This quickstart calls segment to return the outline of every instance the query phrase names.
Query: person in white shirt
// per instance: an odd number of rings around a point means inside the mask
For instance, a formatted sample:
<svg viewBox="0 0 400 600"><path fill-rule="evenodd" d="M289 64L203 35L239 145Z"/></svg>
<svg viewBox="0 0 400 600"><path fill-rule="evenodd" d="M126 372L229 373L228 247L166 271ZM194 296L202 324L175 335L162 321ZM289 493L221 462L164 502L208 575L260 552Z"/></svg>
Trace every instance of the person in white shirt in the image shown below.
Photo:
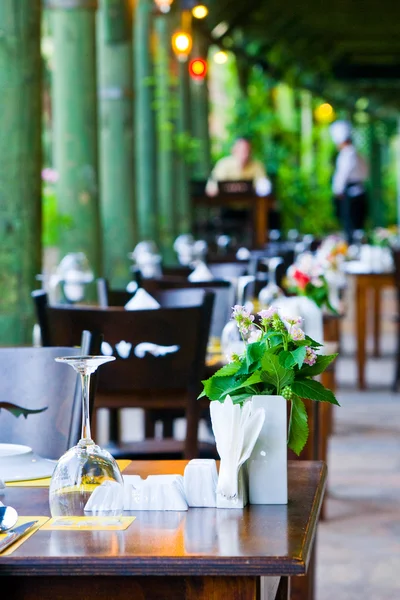
<svg viewBox="0 0 400 600"><path fill-rule="evenodd" d="M347 121L340 120L333 123L330 128L331 137L339 151L332 183L332 190L334 195L336 214L344 229L349 242L351 242L354 230L363 229L366 221L368 210L368 201L365 187L365 183L368 177L368 167L365 161L357 152L352 142L351 135L351 124Z"/></svg>

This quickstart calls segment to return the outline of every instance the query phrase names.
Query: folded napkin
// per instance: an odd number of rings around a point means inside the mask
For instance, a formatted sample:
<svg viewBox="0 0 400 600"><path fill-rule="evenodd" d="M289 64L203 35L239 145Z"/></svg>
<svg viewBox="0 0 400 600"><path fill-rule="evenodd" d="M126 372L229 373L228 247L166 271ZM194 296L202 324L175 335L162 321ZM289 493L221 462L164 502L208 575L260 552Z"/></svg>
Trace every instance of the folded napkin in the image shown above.
<svg viewBox="0 0 400 600"><path fill-rule="evenodd" d="M216 507L216 491L218 480L218 476L215 459L192 459L185 468L184 473L184 489L188 505L191 507Z"/></svg>
<svg viewBox="0 0 400 600"><path fill-rule="evenodd" d="M200 262L196 267L192 273L188 276L188 280L192 282L211 281L214 279L213 275L204 262Z"/></svg>
<svg viewBox="0 0 400 600"><path fill-rule="evenodd" d="M139 476L131 475L123 476L125 485L124 506L124 510L143 510L188 511L188 505L185 495L183 477L179 475L159 475L149 476L144 480Z"/></svg>
<svg viewBox="0 0 400 600"><path fill-rule="evenodd" d="M106 480L99 486L95 488L85 506L84 510L85 514L89 513L92 516L101 516L114 513L117 515L122 513L124 500L124 487L115 481Z"/></svg>
<svg viewBox="0 0 400 600"><path fill-rule="evenodd" d="M238 488L239 472L240 468L250 456L259 435L265 419L265 411L261 408L253 410L252 400L246 401L243 407L238 404L233 404L231 397L228 395L223 402L215 401L210 402L210 411L213 430L216 442L217 450L221 459L217 490L217 494L229 499L236 498L239 492Z"/></svg>
<svg viewBox="0 0 400 600"><path fill-rule="evenodd" d="M160 308L160 304L147 292L143 288L139 288L133 297L133 298L128 301L124 308L127 310L141 310L156 309Z"/></svg>

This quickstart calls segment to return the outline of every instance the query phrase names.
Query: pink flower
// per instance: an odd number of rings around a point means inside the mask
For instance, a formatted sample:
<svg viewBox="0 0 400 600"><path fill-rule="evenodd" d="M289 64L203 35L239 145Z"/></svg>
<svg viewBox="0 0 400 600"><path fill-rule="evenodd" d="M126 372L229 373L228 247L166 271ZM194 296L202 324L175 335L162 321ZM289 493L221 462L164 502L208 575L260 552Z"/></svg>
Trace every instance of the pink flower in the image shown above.
<svg viewBox="0 0 400 600"><path fill-rule="evenodd" d="M41 173L42 178L44 182L51 183L56 183L58 180L58 173L54 169L48 168L44 168Z"/></svg>
<svg viewBox="0 0 400 600"><path fill-rule="evenodd" d="M250 344L259 341L262 335L262 331L256 327L252 326L250 330L250 334L249 337L247 341Z"/></svg>
<svg viewBox="0 0 400 600"><path fill-rule="evenodd" d="M302 317L298 316L296 317L283 317L283 320L287 322L289 324L293 326L294 325L301 325L303 320Z"/></svg>
<svg viewBox="0 0 400 600"><path fill-rule="evenodd" d="M258 314L261 318L263 320L267 320L271 318L276 314L278 313L278 308L272 306L267 309L261 310Z"/></svg>
<svg viewBox="0 0 400 600"><path fill-rule="evenodd" d="M254 316L250 314L244 306L238 305L233 306L232 318L236 321L240 333L244 335L248 334L254 320Z"/></svg>
<svg viewBox="0 0 400 600"><path fill-rule="evenodd" d="M313 366L317 360L317 355L315 351L311 348L310 347L306 347L306 356L304 360L304 364L306 364L310 366Z"/></svg>
<svg viewBox="0 0 400 600"><path fill-rule="evenodd" d="M292 325L290 328L289 333L294 341L300 341L305 339L305 334L303 330L299 327L296 325Z"/></svg>

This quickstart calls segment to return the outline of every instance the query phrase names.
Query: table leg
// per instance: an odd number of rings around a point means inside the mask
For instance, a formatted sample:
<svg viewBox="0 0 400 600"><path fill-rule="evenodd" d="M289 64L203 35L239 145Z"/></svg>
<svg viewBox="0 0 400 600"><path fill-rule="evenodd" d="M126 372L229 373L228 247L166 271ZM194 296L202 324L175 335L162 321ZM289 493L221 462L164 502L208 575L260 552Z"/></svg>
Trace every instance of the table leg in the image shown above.
<svg viewBox="0 0 400 600"><path fill-rule="evenodd" d="M282 600L288 600L288 585L287 578L283 578L280 584L280 577L221 577L217 576L209 577L196 576L190 577L138 577L122 576L99 577L95 576L65 577L2 577L2 583L3 589L13 590L12 596L13 600L70 600L74 596L80 599L87 598L96 598L96 600L126 600L134 598L142 598L148 600ZM76 591L71 596L71 590Z"/></svg>
<svg viewBox="0 0 400 600"><path fill-rule="evenodd" d="M380 326L381 304L381 291L379 287L375 287L372 292L373 294L373 330L374 340L373 357L380 357Z"/></svg>
<svg viewBox="0 0 400 600"><path fill-rule="evenodd" d="M367 310L366 301L366 289L360 283L360 279L357 277L356 282L355 298L356 322L357 346L357 356L358 378L358 386L361 390L365 389L365 374L366 352L366 326L367 328L366 315Z"/></svg>
<svg viewBox="0 0 400 600"><path fill-rule="evenodd" d="M262 248L265 246L267 239L267 233L268 205L264 197L258 197L255 201L255 208L253 213L255 222L253 223L255 238L255 248Z"/></svg>

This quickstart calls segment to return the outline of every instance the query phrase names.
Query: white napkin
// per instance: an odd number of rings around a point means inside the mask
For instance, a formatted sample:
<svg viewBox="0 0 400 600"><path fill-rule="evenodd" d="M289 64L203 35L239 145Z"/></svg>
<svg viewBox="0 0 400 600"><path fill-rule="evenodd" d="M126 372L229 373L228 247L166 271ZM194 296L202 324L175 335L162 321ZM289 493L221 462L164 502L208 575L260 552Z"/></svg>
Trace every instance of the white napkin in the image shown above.
<svg viewBox="0 0 400 600"><path fill-rule="evenodd" d="M233 403L231 398L228 394L224 402L212 401L210 407L212 426L216 442L217 450L221 459L217 489L217 493L227 498L235 498L238 494L238 476L240 468L250 456L259 435L265 419L265 411L260 408L254 411L251 399L242 406Z"/></svg>
<svg viewBox="0 0 400 600"><path fill-rule="evenodd" d="M125 485L124 510L131 510L188 511L188 506L184 491L183 477L179 475L161 475L149 476L144 481L140 476L125 475L123 477Z"/></svg>
<svg viewBox="0 0 400 600"><path fill-rule="evenodd" d="M127 310L144 310L156 309L160 308L160 304L147 292L143 288L139 288L133 297L133 298L128 301L124 308Z"/></svg>
<svg viewBox="0 0 400 600"><path fill-rule="evenodd" d="M218 480L218 476L215 459L192 459L185 468L184 473L184 489L188 505L191 507L216 507L216 491Z"/></svg>
<svg viewBox="0 0 400 600"><path fill-rule="evenodd" d="M204 262L200 262L196 267L192 273L188 276L188 280L193 282L210 281L214 279L213 275Z"/></svg>
<svg viewBox="0 0 400 600"><path fill-rule="evenodd" d="M124 490L123 486L115 481L106 480L99 486L95 488L85 506L84 511L85 513L89 513L93 516L100 516L106 513L117 512L122 513L123 509L124 494Z"/></svg>

